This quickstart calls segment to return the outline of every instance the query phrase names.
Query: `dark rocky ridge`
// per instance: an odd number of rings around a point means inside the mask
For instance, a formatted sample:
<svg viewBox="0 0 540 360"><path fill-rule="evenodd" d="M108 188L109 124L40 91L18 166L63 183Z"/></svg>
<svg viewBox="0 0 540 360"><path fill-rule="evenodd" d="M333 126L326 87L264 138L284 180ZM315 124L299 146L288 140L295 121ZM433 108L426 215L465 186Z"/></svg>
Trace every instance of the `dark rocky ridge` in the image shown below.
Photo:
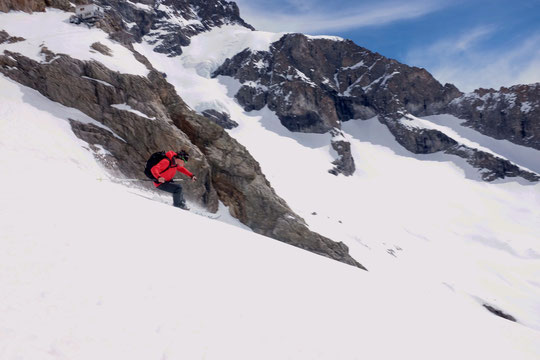
<svg viewBox="0 0 540 360"><path fill-rule="evenodd" d="M448 107L449 112L460 118L467 120L464 125L471 127L484 134L497 139L505 139L520 145L531 147L540 150L540 83L526 85L517 85L509 88L503 87L497 91L493 89L478 89L451 102Z"/></svg>
<svg viewBox="0 0 540 360"><path fill-rule="evenodd" d="M217 111L213 109L203 110L202 115L204 116L208 119L225 129L232 129L238 126L238 123L231 119L229 114Z"/></svg>
<svg viewBox="0 0 540 360"><path fill-rule="evenodd" d="M335 175L342 174L346 176L350 176L354 173L356 169L353 157L351 151L349 142L344 139L343 133L335 129L331 131L333 137L331 143L332 148L338 153L338 157L332 164L336 166L328 171Z"/></svg>
<svg viewBox="0 0 540 360"><path fill-rule="evenodd" d="M104 55L108 56L112 56L112 50L105 45L104 45L98 42L96 42L91 45L91 48L99 52Z"/></svg>
<svg viewBox="0 0 540 360"><path fill-rule="evenodd" d="M76 135L87 142L91 148L100 145L112 153L114 157L106 162L113 165L113 170L128 176L139 176L146 160L151 153L158 150L188 148L192 156L189 167L200 179L194 183L185 183L186 196L213 211L217 209L218 199L228 206L232 214L256 232L324 256L358 267L364 268L348 254L348 248L342 243L337 243L310 231L303 220L291 211L285 202L277 196L262 173L258 164L243 147L233 139L219 126L190 110L165 79L162 74L152 69L147 77L134 76L111 71L99 63L79 61L68 56L56 54L50 63L38 63L19 54L7 52L0 56L0 72L19 83L35 89L45 96L66 106L76 108L111 129L114 133L92 124L84 124L71 119L72 128ZM110 105L124 103L156 120L151 120L126 111L118 110Z"/></svg>
<svg viewBox="0 0 540 360"><path fill-rule="evenodd" d="M46 7L50 7L57 8L62 10L69 11L74 8L71 5L69 0L0 0L0 12L7 12L11 10L28 12L29 13L36 12L40 12L44 11ZM74 0L73 3L78 4L83 3L81 0Z"/></svg>
<svg viewBox="0 0 540 360"><path fill-rule="evenodd" d="M405 148L415 154L429 154L441 151L445 153L458 156L464 159L472 166L482 170L480 174L482 179L486 181L492 181L509 177L521 177L531 182L540 181L539 175L523 169L505 159L496 156L490 153L469 147L459 143L445 134L437 130L431 129L419 129L407 126L403 121L407 121L407 114L400 122L393 119L382 119L386 124L399 143Z"/></svg>
<svg viewBox="0 0 540 360"><path fill-rule="evenodd" d="M361 47L348 40L338 41L327 39L313 39L301 34L287 34L272 45L269 52L252 52L248 49L225 61L223 65L214 72L214 76L221 75L234 77L243 84L235 97L247 111L260 109L266 105L277 114L284 126L293 131L324 133L336 127L340 127L341 122L353 119L367 119L379 114L392 116L400 110L405 110L416 116L436 114L453 99L458 97L462 94L452 85L441 86L426 70L404 65Z"/></svg>
<svg viewBox="0 0 540 360"><path fill-rule="evenodd" d="M113 39L127 45L140 40L146 35L149 41L156 45L155 51L173 56L181 55L183 46L189 45L191 37L212 28L228 24L236 24L253 30L252 26L246 23L240 16L238 6L233 2L221 0L134 0L129 2L121 0L75 0L71 1L65 0L0 0L0 12L6 12L13 10L28 12L42 12L47 7L57 8L66 11L74 11L74 7L70 4L84 4L92 2L102 7L105 11L104 18L95 24L109 34Z"/></svg>
<svg viewBox="0 0 540 360"><path fill-rule="evenodd" d="M95 3L106 9L106 17L98 24L101 28L110 33L112 38L125 44L135 41L139 42L144 37L151 43L155 45L155 51L172 56L182 55L182 47L190 44L190 38L202 32L208 31L212 28L228 24L235 24L254 29L240 17L237 3L220 0L135 0L130 2L139 5L139 7L124 1L114 0L96 0Z"/></svg>
<svg viewBox="0 0 540 360"><path fill-rule="evenodd" d="M9 43L9 44L23 41L26 39L19 37L13 37L9 35L6 31L0 30L0 44L5 43Z"/></svg>

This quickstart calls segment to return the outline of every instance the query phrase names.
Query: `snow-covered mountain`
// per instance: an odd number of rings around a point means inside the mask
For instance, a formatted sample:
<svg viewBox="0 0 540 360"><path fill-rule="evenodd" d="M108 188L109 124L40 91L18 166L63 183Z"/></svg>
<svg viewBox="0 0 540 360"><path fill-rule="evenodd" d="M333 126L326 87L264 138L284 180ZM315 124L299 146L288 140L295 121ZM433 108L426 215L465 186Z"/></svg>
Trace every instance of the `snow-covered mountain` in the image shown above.
<svg viewBox="0 0 540 360"><path fill-rule="evenodd" d="M373 258L381 267L367 272L289 246L246 230L222 208L218 221L179 210L159 201L151 201L152 193L97 179L109 175L70 127L69 118L90 119L79 111L49 100L36 91L0 76L1 109L0 162L10 175L1 177L0 256L0 354L3 359L188 358L229 359L348 359L363 358L386 359L399 357L429 359L476 358L480 357L536 359L540 353L540 335L537 330L493 316L479 305L477 298L466 296L452 283L441 283L436 275L429 281L402 271L404 267ZM526 290L521 274L538 270L534 263L514 260L521 270L519 274L500 268L509 283ZM467 260L459 264L462 272L476 268ZM430 242L429 247L444 250L449 244ZM484 281L496 287L497 273ZM477 253L488 250L477 242ZM486 265L498 257L485 256ZM106 156L107 151L101 147L99 155ZM401 257L399 248L394 255Z"/></svg>
<svg viewBox="0 0 540 360"><path fill-rule="evenodd" d="M241 20L236 4L223 1L193 2L179 1L103 1L106 17L93 28L69 23L70 3L54 3L44 12L0 12L0 161L8 176L2 176L3 191L0 244L4 248L0 284L2 350L6 358L325 358L538 358L540 354L540 221L540 151L532 145L537 142L536 87L517 88L513 107L530 115L523 129L528 142L515 141L515 136L497 136L488 129L492 120L475 127L476 111L501 110L508 95L464 95L451 85L442 86L423 69L411 68L339 38L258 32ZM184 183L191 206L216 213L216 221L169 207L169 198L115 179L140 176L146 156L157 150L187 147L192 155L189 166L201 180L197 184ZM0 9L41 10L41 5L3 0ZM256 234L271 237L326 257L320 257Z"/></svg>

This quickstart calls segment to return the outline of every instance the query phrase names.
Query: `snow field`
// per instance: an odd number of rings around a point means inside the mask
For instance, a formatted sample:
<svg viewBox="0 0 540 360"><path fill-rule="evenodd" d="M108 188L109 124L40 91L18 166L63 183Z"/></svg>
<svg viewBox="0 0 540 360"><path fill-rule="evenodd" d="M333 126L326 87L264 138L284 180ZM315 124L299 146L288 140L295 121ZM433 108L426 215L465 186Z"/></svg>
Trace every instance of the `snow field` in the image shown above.
<svg viewBox="0 0 540 360"><path fill-rule="evenodd" d="M70 130L62 114L64 107L34 93L31 101L24 95L31 91L0 76L3 104L0 110L0 165L14 176L1 176L0 252L0 355L6 359L85 359L108 358L157 359L180 358L293 359L428 358L508 357L534 360L540 353L540 338L537 332L478 311L475 303L454 295L448 288L440 285L419 286L402 278L363 271L220 222L214 221L133 195L124 186L95 180L104 173L92 156ZM42 111L56 107L56 112Z"/></svg>
<svg viewBox="0 0 540 360"><path fill-rule="evenodd" d="M46 12L37 12L30 14L17 11L12 11L0 15L0 30L5 30L10 36L23 37L24 41L11 44L5 43L0 45L0 55L6 50L17 52L38 62L45 62L44 56L40 53L42 47L46 47L55 54L66 54L74 58L85 61L94 60L100 62L113 71L142 76L146 76L149 72L144 65L136 60L132 52L123 46L109 39L108 34L97 28L88 29L85 24L77 25L69 23L69 17L74 14L51 8L47 8ZM89 47L95 42L99 42L112 50L112 56L103 55Z"/></svg>
<svg viewBox="0 0 540 360"><path fill-rule="evenodd" d="M538 240L540 229L540 185L511 180L488 183L480 181L480 173L459 157L445 154L415 155L400 146L386 128L375 119L364 121L350 121L342 125L345 137L350 142L357 169L352 177L336 176L327 173L337 155L330 145L330 135L291 133L280 124L275 114L266 108L246 114L233 98L240 85L237 80L221 76L210 80L209 75L223 60L248 47L252 38L261 39L254 31L248 33L239 47L235 29L224 27L194 37L182 56L172 59L153 52L151 46L143 42L137 49L168 74L168 79L191 107L199 112L209 108L228 112L240 126L229 131L259 162L265 174L279 195L285 199L294 211L306 219L311 229L334 240L346 242L352 255L374 273L408 274L409 280L427 284L446 284L455 292L478 303L479 311L485 311L481 305L486 302L515 316L521 324L540 329L540 290L535 279L540 276L540 246ZM522 147L509 147L462 129L446 120L439 125L427 120L417 119L422 126L430 125L450 133L465 143L495 152L533 170L540 168L538 156L530 158L531 151ZM230 39L223 36L231 30Z"/></svg>

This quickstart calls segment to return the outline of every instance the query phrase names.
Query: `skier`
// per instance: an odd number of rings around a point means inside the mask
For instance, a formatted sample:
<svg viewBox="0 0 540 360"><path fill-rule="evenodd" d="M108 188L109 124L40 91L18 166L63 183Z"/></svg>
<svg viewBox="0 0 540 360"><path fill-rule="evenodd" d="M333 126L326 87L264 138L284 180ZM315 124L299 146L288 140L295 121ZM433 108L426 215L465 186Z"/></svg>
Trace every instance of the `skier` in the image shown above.
<svg viewBox="0 0 540 360"><path fill-rule="evenodd" d="M158 182L154 182L154 186L158 189L173 194L173 205L185 210L189 210L185 203L182 193L182 188L180 184L171 182L178 171L190 177L194 181L198 180L191 172L184 167L185 163L189 160L189 154L183 150L177 151L179 152L169 151L165 153L165 157L154 166L151 169L151 173Z"/></svg>

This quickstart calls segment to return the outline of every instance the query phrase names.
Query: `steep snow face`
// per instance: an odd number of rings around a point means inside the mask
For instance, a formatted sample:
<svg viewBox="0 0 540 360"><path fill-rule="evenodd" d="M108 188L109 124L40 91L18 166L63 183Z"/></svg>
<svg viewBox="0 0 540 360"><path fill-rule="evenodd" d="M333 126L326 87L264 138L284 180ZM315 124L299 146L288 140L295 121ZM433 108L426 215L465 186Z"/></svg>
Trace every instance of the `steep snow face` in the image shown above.
<svg viewBox="0 0 540 360"><path fill-rule="evenodd" d="M69 17L74 14L54 9L48 8L46 12L38 12L31 14L19 12L0 13L0 30L5 30L9 35L24 38L22 42L0 44L0 54L7 50L14 52L18 52L34 60L41 62L46 62L42 49L46 48L56 54L66 54L80 60L94 60L102 63L107 67L112 70L135 75L146 76L149 71L144 65L135 59L132 52L123 46L109 39L108 34L96 28L88 29L85 24L77 25L69 23ZM91 48L92 44L98 42L111 49L111 56L105 55Z"/></svg>
<svg viewBox="0 0 540 360"><path fill-rule="evenodd" d="M448 287L439 283L424 283L406 274L363 271L255 234L134 195L131 190L117 184L95 181L105 174L85 146L71 131L66 119L67 108L48 100L37 93L0 76L0 164L4 170L0 179L0 268L0 347L4 359L197 359L325 359L382 358L450 359L483 358L537 359L540 355L540 334L536 331L491 315L471 299L459 296ZM155 231L158 224L168 224L169 231Z"/></svg>
<svg viewBox="0 0 540 360"><path fill-rule="evenodd" d="M232 57L243 50L248 48L252 51L269 51L270 44L280 39L285 33L274 33L258 31L251 31L239 25L227 25L199 35L193 38L189 47L187 47L181 57L181 60L185 67L190 68L195 67L198 74L204 77L208 77L228 58Z"/></svg>
<svg viewBox="0 0 540 360"><path fill-rule="evenodd" d="M540 330L540 287L537 280L540 276L540 244L537 237L540 232L540 184L523 185L514 181L482 182L478 171L456 156L443 154L415 155L399 146L389 131L374 118L366 121L350 121L343 124L343 135L350 144L357 170L353 177L335 177L327 172L338 155L330 146L330 135L292 133L283 127L275 115L266 108L257 112L245 113L233 97L240 85L236 80L222 76L211 80L208 75L218 62L250 45L239 42L234 29L222 27L194 38L181 57L171 59L152 52L152 47L144 43L137 46L160 70L166 72L179 93L194 110L201 111L209 108L228 113L239 126L229 131L260 163L263 171L279 195L284 198L295 212L304 217L312 229L336 241L343 241L351 248L351 254L374 273L406 274L424 284L444 284L465 299L474 299L480 311L485 311L481 305L489 304L517 318L518 322ZM537 155L524 164L518 161L530 157L531 151L517 148L509 150L451 127L418 119L419 124L437 126L459 138L462 142L485 148L533 170L540 168ZM259 36L256 31L242 34L244 40Z"/></svg>

